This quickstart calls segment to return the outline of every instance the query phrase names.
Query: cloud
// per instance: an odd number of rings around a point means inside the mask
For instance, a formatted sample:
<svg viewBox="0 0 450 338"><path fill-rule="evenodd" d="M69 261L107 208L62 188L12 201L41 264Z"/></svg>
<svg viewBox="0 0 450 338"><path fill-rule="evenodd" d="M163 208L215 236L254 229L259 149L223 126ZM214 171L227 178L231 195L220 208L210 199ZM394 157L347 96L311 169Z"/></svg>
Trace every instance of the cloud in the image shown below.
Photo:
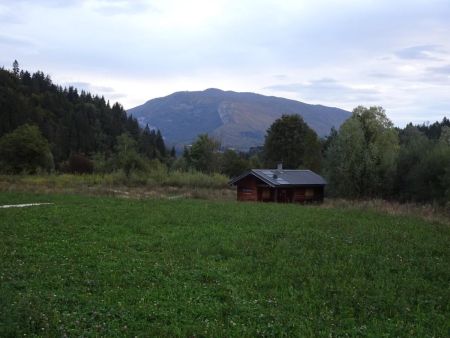
<svg viewBox="0 0 450 338"><path fill-rule="evenodd" d="M27 39L18 37L11 36L7 36L2 34L0 34L0 44L6 45L10 45L22 47L30 47L34 45L32 42Z"/></svg>
<svg viewBox="0 0 450 338"><path fill-rule="evenodd" d="M449 86L450 84L450 64L446 65L427 67L418 80L427 83L434 84L432 85ZM450 111L450 106L449 109Z"/></svg>
<svg viewBox="0 0 450 338"><path fill-rule="evenodd" d="M92 85L91 83L87 82L83 82L79 81L81 82L68 82L64 83L64 86L77 88L79 90L83 90L92 94L92 95L107 96L107 98L113 100L122 98L126 97L126 95L121 93L116 92L114 88L107 86L102 86Z"/></svg>
<svg viewBox="0 0 450 338"><path fill-rule="evenodd" d="M111 87L103 86L99 86L91 85L90 83L86 82L69 82L65 84L68 86L76 87L76 88L88 91L96 91L104 93L110 93L114 92L114 89Z"/></svg>
<svg viewBox="0 0 450 338"><path fill-rule="evenodd" d="M277 74L272 76L274 77L274 78L278 80L284 80L288 79L288 76L284 74Z"/></svg>
<svg viewBox="0 0 450 338"><path fill-rule="evenodd" d="M3 4L1 0L0 1L0 22L7 23L19 23L20 21L16 13L9 8L7 4Z"/></svg>
<svg viewBox="0 0 450 338"><path fill-rule="evenodd" d="M450 64L447 64L447 65L432 67L428 67L427 70L429 72L437 74L445 75L449 76L450 74Z"/></svg>
<svg viewBox="0 0 450 338"><path fill-rule="evenodd" d="M420 60L439 60L438 54L439 55L445 52L441 45L417 45L419 46L414 46L406 48L399 50L394 54L401 59Z"/></svg>
<svg viewBox="0 0 450 338"><path fill-rule="evenodd" d="M367 88L360 88L353 86L346 85L334 79L328 78L322 78L324 79L313 80L306 83L297 83L279 84L266 87L266 89L282 92L291 92L296 93L298 97L310 100L329 101L337 100L341 102L369 102L378 101L380 98L379 90Z"/></svg>
<svg viewBox="0 0 450 338"><path fill-rule="evenodd" d="M14 0L16 1L12 2L9 0L0 0L0 5L6 5L6 6L14 4L15 5L19 4L23 4L29 6L37 6L35 5L50 7L68 7L81 4L85 1L81 0L41 0L37 1L31 0Z"/></svg>
<svg viewBox="0 0 450 338"><path fill-rule="evenodd" d="M92 1L84 0L42 0L38 1L28 0L16 0L12 2L9 0L0 0L0 18L4 12L4 15L16 19L21 15L17 14L19 8L26 6L27 7L38 7L43 8L43 7L55 9L62 9L74 7L85 7L89 9L105 15L115 15L122 14L124 15L144 12L150 8L156 9L150 5L149 1L143 0L90 0Z"/></svg>
<svg viewBox="0 0 450 338"><path fill-rule="evenodd" d="M127 0L100 0L92 3L92 8L97 12L103 15L118 15L141 14L150 9L155 10L155 7L151 6L148 1L140 0L133 0L135 1Z"/></svg>
<svg viewBox="0 0 450 338"><path fill-rule="evenodd" d="M383 71L372 71L368 73L369 76L374 78L381 79L391 79L396 78L396 75L392 73L390 73Z"/></svg>

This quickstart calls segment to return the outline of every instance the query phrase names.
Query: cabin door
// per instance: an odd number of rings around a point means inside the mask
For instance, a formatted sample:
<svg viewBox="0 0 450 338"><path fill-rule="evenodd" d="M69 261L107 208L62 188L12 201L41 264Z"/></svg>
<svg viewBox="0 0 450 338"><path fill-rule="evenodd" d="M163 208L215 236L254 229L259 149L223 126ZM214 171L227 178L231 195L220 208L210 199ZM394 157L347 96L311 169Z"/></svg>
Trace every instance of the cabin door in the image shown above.
<svg viewBox="0 0 450 338"><path fill-rule="evenodd" d="M293 200L293 190L291 189L280 189L278 192L278 197L277 201L281 203L291 203Z"/></svg>
<svg viewBox="0 0 450 338"><path fill-rule="evenodd" d="M257 195L258 197L258 201L266 202L271 201L272 198L271 191L269 188L263 187L258 187Z"/></svg>

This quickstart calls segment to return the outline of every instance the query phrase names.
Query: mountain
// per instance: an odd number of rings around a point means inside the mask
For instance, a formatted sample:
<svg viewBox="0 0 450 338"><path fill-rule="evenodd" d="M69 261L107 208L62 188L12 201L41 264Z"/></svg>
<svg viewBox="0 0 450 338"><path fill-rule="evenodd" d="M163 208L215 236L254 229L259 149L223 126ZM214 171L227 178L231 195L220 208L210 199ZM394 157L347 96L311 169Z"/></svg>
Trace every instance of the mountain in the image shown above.
<svg viewBox="0 0 450 338"><path fill-rule="evenodd" d="M244 150L254 146L263 145L266 131L273 122L283 114L300 114L308 125L317 132L319 136L327 136L332 126L337 128L350 116L350 112L341 109L319 105L312 105L297 101L288 99L251 93L224 91L212 88L202 91L191 91L177 92L167 96L150 100L144 104L128 110L127 112L137 119L142 125L148 124L152 127L160 129L167 143L179 146L191 144L198 134L207 133L219 140L223 146Z"/></svg>

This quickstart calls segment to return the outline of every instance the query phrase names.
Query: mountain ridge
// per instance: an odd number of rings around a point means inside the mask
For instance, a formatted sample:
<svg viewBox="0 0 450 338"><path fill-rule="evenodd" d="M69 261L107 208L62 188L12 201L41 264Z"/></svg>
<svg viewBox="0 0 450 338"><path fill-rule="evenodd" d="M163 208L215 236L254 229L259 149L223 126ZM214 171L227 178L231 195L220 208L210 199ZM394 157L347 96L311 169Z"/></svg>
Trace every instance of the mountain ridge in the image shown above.
<svg viewBox="0 0 450 338"><path fill-rule="evenodd" d="M192 143L199 133L207 133L220 141L224 147L230 147L242 150L263 144L266 131L275 120L285 114L298 114L302 116L307 124L321 136L326 136L333 126L337 128L352 114L342 109L317 104L313 105L298 101L275 96L267 96L251 92L244 92L226 91L215 88L209 88L202 91L183 91L175 92L167 96L149 100L139 106L129 109L127 112L135 117L143 125L148 124L153 127L160 129L165 138L166 142L180 147Z"/></svg>

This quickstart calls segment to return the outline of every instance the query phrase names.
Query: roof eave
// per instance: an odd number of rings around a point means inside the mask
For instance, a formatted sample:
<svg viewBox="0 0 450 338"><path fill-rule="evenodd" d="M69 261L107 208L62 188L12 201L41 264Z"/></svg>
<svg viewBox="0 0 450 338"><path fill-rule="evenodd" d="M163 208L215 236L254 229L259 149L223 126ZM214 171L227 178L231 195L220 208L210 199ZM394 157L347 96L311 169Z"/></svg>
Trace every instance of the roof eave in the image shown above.
<svg viewBox="0 0 450 338"><path fill-rule="evenodd" d="M265 183L272 187L273 187L277 186L272 183L274 182L271 182L265 178L260 175L256 172L252 170L250 170L241 175L234 178L227 183L232 186L235 185L236 185L236 183L249 175L252 175L259 179Z"/></svg>

